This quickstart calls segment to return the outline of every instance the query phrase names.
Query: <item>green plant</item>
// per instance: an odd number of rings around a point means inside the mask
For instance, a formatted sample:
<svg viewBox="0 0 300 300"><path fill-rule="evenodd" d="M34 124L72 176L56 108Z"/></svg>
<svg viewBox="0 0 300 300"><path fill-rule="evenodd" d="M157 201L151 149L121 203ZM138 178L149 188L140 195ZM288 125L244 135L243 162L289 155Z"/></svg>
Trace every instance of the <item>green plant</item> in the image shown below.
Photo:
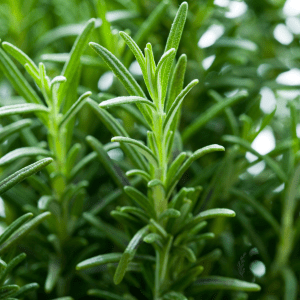
<svg viewBox="0 0 300 300"><path fill-rule="evenodd" d="M177 129L180 118L180 109L185 96L199 80L194 80L183 89L183 85L187 59L185 55L181 55L174 67L173 64L186 19L188 6L185 1L180 7L173 22L164 53L156 65L151 44L147 43L144 55L132 38L124 32L119 33L133 53L140 66L151 101L130 73L118 59L104 47L94 43L89 44L95 50L123 84L130 96L119 97L101 102L99 106L93 99L87 101L102 121L114 135L111 142L118 142L123 150L130 158L134 168L126 172L127 177L140 176L146 184L146 196L143 192L145 187L138 189L129 185L124 187L125 192L137 205L119 207L110 214L124 224L129 232L134 233L123 254L117 253L104 254L84 261L76 266L80 270L118 261L114 276L115 285L121 283L127 270L141 270L147 284L144 295L149 299L183 299L209 289L227 289L247 291L257 291L261 288L255 284L214 276L201 276L204 261L219 257L219 249L205 255L202 251L207 241L215 236L212 232L200 233L207 224L205 220L217 217L235 217L234 211L220 208L203 211L195 215L193 212L202 188L198 187L182 188L176 192L176 186L178 182L194 161L206 154L217 151L224 151L224 147L217 145L206 146L193 153L181 151L181 137ZM147 123L147 144L129 137L124 128L104 109L127 104L136 104ZM150 249L135 259L137 249L142 242L153 245L154 255ZM90 294L101 297L119 298L114 293L91 289ZM101 152L101 144L92 137L86 138L93 148ZM114 175L120 178L124 176L120 171Z"/></svg>
<svg viewBox="0 0 300 300"><path fill-rule="evenodd" d="M74 166L82 145L73 142L74 118L76 114L81 108L91 93L86 91L76 102L77 92L74 83L79 72L80 59L94 26L95 20L91 19L77 39L60 75L50 80L46 73L45 65L40 62L39 67L24 53L10 43L4 42L2 46L6 52L0 49L0 67L19 94L23 96L26 101L19 104L3 105L0 109L0 118L9 118L16 122L4 127L1 131L3 137L21 130L27 126L27 130L23 136L28 146L18 148L8 152L0 158L0 166L4 167L8 165L8 175L15 167L15 162L23 166L30 157L52 156L53 158L45 158L12 174L0 183L0 192L5 192L14 185L24 179L34 180L36 192L42 191L42 195L39 200L36 207L28 203L26 208L35 214L50 210L52 214L45 225L47 237L44 252L49 262L46 266L47 270L47 276L45 282L45 292L50 293L60 281L58 295L68 294L68 283L74 275L74 270L71 266L76 261L70 261L70 254L74 250L82 249L87 243L85 239L76 234L77 221L81 211L85 193L84 190L88 183L84 179L73 185L72 181L76 174L72 172L75 166L77 173L84 165ZM17 117L21 114L33 114L37 117L36 121L46 129L46 142L38 144L30 127L31 123L28 119L23 121ZM23 65L39 89L43 98L31 86L6 53L10 55ZM45 165L48 175L45 179L37 177L27 177L40 170Z"/></svg>
<svg viewBox="0 0 300 300"><path fill-rule="evenodd" d="M150 299L159 294L165 298L257 300L296 300L299 293L300 266L297 245L300 236L299 205L299 93L299 29L297 9L289 10L292 1L250 0L230 1L210 0L190 1L186 24L177 50L168 37L171 25L181 1L171 0L92 0L86 1L2 0L0 4L0 38L5 41L0 50L0 231L1 250L1 298L80 300L85 299ZM205 212L212 212L219 207L223 207L236 214L235 218L217 217L199 223L198 233L183 225ZM195 160L172 187L165 187L194 158L193 151L211 144L224 145L226 152L213 152ZM167 137L158 122L168 117L176 96L192 86L183 82L193 85L171 122ZM266 154L257 142L265 134L274 138L275 148ZM248 282L256 282L262 289L254 293L247 293ZM143 229L148 231L134 249L136 233ZM21 220L27 221L8 236L7 229ZM92 41L99 44L100 57L87 44ZM53 105L56 86L61 94L61 103ZM113 77L109 64L114 64L120 71ZM122 282L115 286L114 279L120 280L124 273L127 257L129 261ZM55 79L62 75L67 78L66 82L54 83ZM30 226L40 218L42 222L34 231ZM87 33L86 23L90 18L88 34L84 39L82 32ZM145 53L141 52L147 41L151 42ZM55 85L47 91L47 79ZM160 59L166 42L170 46ZM92 91L87 100L79 96ZM22 264L12 267L26 256ZM284 81L290 74L293 80ZM284 40L279 34L284 29ZM215 41L204 39L215 36ZM111 134L117 139L110 142ZM195 86L194 78L200 82ZM126 86L130 96L126 97Z"/></svg>

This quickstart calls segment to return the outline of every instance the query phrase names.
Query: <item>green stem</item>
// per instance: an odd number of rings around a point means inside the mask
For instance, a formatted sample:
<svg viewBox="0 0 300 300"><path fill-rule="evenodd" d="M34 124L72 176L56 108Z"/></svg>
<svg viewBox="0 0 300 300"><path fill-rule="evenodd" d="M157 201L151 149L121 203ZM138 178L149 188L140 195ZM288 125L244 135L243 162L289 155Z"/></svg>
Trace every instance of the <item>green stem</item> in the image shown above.
<svg viewBox="0 0 300 300"><path fill-rule="evenodd" d="M48 138L49 146L50 150L53 152L55 160L55 168L54 172L56 173L52 181L52 186L55 196L60 203L63 201L63 195L66 189L67 185L66 162L66 155L65 142L63 132L59 128L59 110L55 102L50 109L49 122L49 134ZM59 219L59 227L57 231L59 238L61 242L66 240L67 232L67 218L65 209L61 205L61 213Z"/></svg>

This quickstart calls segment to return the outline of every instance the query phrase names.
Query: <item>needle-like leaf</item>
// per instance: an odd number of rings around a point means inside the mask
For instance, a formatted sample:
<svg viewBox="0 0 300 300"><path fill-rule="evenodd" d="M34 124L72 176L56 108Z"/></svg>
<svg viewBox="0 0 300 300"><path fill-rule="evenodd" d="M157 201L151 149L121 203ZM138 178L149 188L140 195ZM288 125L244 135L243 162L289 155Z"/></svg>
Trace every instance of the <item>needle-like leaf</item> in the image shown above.
<svg viewBox="0 0 300 300"><path fill-rule="evenodd" d="M0 128L0 141L5 139L9 136L25 128L30 126L32 123L33 122L29 119L24 119L17 121L4 127Z"/></svg>
<svg viewBox="0 0 300 300"><path fill-rule="evenodd" d="M26 65L24 64L28 64L34 72L34 77L36 82L40 81L39 80L39 70L37 66L35 64L25 53L15 46L10 43L6 42L3 42L2 45L5 51L15 58L16 60L24 66Z"/></svg>
<svg viewBox="0 0 300 300"><path fill-rule="evenodd" d="M45 158L41 160L39 160L39 161L21 169L0 182L0 194L4 193L6 191L15 185L20 182L39 171L52 162L53 162L53 158Z"/></svg>
<svg viewBox="0 0 300 300"><path fill-rule="evenodd" d="M89 92L87 92L85 93L79 97L79 98L71 107L64 116L59 125L59 127L62 127L67 125L69 121L73 118L82 107L86 101L86 99L93 93Z"/></svg>
<svg viewBox="0 0 300 300"><path fill-rule="evenodd" d="M251 283L235 279L216 276L205 276L198 280L194 283L190 290L191 294L197 294L203 292L201 291L210 290L225 290L246 291L251 292L256 291L260 291L260 286L254 283Z"/></svg>
<svg viewBox="0 0 300 300"><path fill-rule="evenodd" d="M12 115L25 113L40 112L47 112L49 111L48 108L43 105L37 104L33 104L30 103L26 104L22 104L8 105L0 108L0 117Z"/></svg>
<svg viewBox="0 0 300 300"><path fill-rule="evenodd" d="M211 145L202 148L193 153L184 163L178 170L175 175L171 178L167 178L167 185L168 197L182 176L187 170L194 161L206 154L217 151L222 151L226 150L222 146L218 145Z"/></svg>
<svg viewBox="0 0 300 300"><path fill-rule="evenodd" d="M97 52L106 63L116 76L121 82L131 96L137 96L141 97L146 98L146 97L142 89L130 73L120 61L111 53L106 49L100 45L91 42L89 45ZM145 108L142 106L138 105L139 110L141 111L150 126L152 121L150 117L150 113L149 109Z"/></svg>
<svg viewBox="0 0 300 300"><path fill-rule="evenodd" d="M175 116L179 109L184 98L188 93L199 81L197 80L198 79L194 80L185 87L182 91L176 98L173 103L168 112L166 118L164 122L164 131L165 133L169 132L170 128L172 124L176 119Z"/></svg>
<svg viewBox="0 0 300 300"><path fill-rule="evenodd" d="M145 98L136 96L129 96L127 97L119 97L104 101L99 104L100 107L104 107L109 108L109 107L121 105L126 104L130 104L134 103L136 104L140 104L140 103L148 105L152 108L154 109L156 108L154 104L149 100Z"/></svg>
<svg viewBox="0 0 300 300"><path fill-rule="evenodd" d="M97 266L109 263L115 263L119 262L122 256L122 253L108 253L110 254L105 254L96 256L83 261L78 264L77 263L76 269L79 270L83 270Z"/></svg>
<svg viewBox="0 0 300 300"><path fill-rule="evenodd" d="M50 212L46 212L39 215L32 220L27 223L19 228L13 235L9 237L9 239L4 242L4 243L0 245L0 252L1 254L6 251L11 247L13 246L21 239L31 231L42 222L52 214Z"/></svg>
<svg viewBox="0 0 300 300"><path fill-rule="evenodd" d="M60 96L57 106L60 107L67 90L72 83L78 70L80 63L80 58L83 53L88 42L95 25L95 19L90 19L85 26L83 30L76 40L72 48L69 59L65 64L61 74L63 76L67 79L66 83L59 86L58 93ZM67 110L71 107L72 103L65 103L65 110Z"/></svg>
<svg viewBox="0 0 300 300"><path fill-rule="evenodd" d="M119 263L114 276L114 282L115 284L119 284L123 279L127 270L129 264L134 257L137 248L141 242L148 232L149 230L148 226L145 226L137 232L131 240L124 252Z"/></svg>
<svg viewBox="0 0 300 300"><path fill-rule="evenodd" d="M19 148L12 151L0 158L0 166L6 165L6 164L10 163L15 160L23 157L27 157L44 156L51 156L51 153L47 150L37 147L22 147L24 148Z"/></svg>

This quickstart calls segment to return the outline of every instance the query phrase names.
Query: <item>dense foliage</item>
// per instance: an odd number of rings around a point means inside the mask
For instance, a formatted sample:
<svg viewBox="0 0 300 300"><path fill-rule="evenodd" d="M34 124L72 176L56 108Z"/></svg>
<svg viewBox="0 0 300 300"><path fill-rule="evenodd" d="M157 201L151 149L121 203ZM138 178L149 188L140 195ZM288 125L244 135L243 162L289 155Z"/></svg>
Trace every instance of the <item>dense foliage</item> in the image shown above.
<svg viewBox="0 0 300 300"><path fill-rule="evenodd" d="M288 9L293 1L234 1L228 0L190 1L118 0L58 1L32 0L28 1L4 0L0 3L0 194L2 232L0 236L0 299L128 299L229 299L298 300L300 269L297 245L300 238L299 199L300 170L299 117L299 57L300 11Z"/></svg>

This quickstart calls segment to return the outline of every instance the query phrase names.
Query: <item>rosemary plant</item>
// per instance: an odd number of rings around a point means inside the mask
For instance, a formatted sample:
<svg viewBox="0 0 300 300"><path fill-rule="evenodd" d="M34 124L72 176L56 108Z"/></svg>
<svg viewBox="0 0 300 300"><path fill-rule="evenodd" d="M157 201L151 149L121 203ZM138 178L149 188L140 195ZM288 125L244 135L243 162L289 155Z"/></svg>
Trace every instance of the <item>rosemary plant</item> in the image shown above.
<svg viewBox="0 0 300 300"><path fill-rule="evenodd" d="M203 263L217 258L220 254L218 249L204 256L203 249L207 240L214 238L213 232L202 232L207 225L207 219L218 217L235 217L235 212L229 209L219 208L202 211L197 214L193 213L202 187L175 189L178 182L194 161L207 154L217 151L225 151L221 145L206 146L192 153L180 151L176 145L180 144L181 137L177 130L180 117L180 110L185 97L199 81L195 79L183 88L187 59L185 54L181 55L174 67L175 58L187 15L188 4L183 1L176 15L162 56L156 65L151 43L147 43L144 54L131 37L124 32L119 33L133 53L141 69L150 99L125 67L114 55L101 45L90 43L91 47L96 51L125 87L130 96L123 96L104 101L99 104L89 98L88 102L102 121L114 135L111 142L118 142L135 167L125 173L127 177L137 176L142 178L147 188L146 195L142 186L140 190L130 185L124 186L124 191L136 205L119 207L110 214L124 224L130 233L136 230L122 255L118 253L103 254L84 261L77 265L77 269L81 270L109 263L118 263L114 276L114 284L121 284L127 270L141 270L147 286L143 292L146 299L186 299L191 296L195 297L208 289L227 289L249 291L257 291L261 289L257 284L215 276L201 276L204 270ZM136 104L147 124L147 144L129 137L124 128L104 109L127 104ZM115 299L123 298L109 291L97 290L90 290L88 294ZM136 255L137 249L143 242L151 244L154 250L154 254L149 250L143 255ZM101 144L92 137L87 137L88 141L101 151ZM122 177L122 173L118 172L117 176Z"/></svg>
<svg viewBox="0 0 300 300"><path fill-rule="evenodd" d="M0 162L1 167L11 166L16 162L22 165L33 157L47 157L16 172L0 182L0 191L5 192L11 187L25 178L32 180L29 176L46 166L47 174L44 178L34 177L34 187L38 193L42 193L36 207L27 203L26 208L34 214L43 213L36 217L43 221L45 215L49 216L49 210L52 214L45 223L46 231L46 246L38 254L36 249L32 249L42 262L47 261L46 270L47 274L43 283L46 292L50 293L57 286L56 295L64 296L69 294L69 285L74 276L74 270L76 262L74 255L80 255L79 251L88 243L85 239L77 235L76 231L77 221L80 215L85 194L84 190L88 183L84 179L72 184L72 180L85 164L75 165L81 146L72 140L76 114L91 94L87 92L82 95L75 101L77 96L76 79L79 73L80 58L86 46L96 21L92 18L85 26L75 43L60 75L50 80L47 75L45 65L41 62L38 67L29 57L18 48L4 41L0 50L0 67L15 89L25 100L22 104L3 105L0 109L0 118L6 118L15 122L4 127L1 131L2 136L22 129L26 126L28 131L25 140L28 146L12 150L1 157ZM38 143L30 127L31 123L28 119L23 121L16 116L32 113L36 115L35 122L45 129L46 134L46 142ZM25 67L39 91L37 92L29 83L6 53L10 55ZM40 266L45 269L43 262ZM6 247L4 243L0 248Z"/></svg>

